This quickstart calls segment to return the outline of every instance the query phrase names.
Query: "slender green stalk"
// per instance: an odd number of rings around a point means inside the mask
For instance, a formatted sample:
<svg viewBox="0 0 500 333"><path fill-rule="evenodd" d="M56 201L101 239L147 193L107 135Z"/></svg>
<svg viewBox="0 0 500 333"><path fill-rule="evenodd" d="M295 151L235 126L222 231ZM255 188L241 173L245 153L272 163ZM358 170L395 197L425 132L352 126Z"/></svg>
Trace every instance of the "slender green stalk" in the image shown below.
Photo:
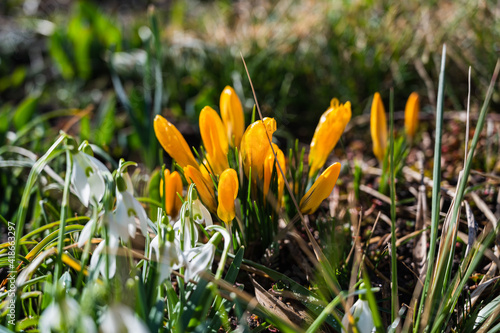
<svg viewBox="0 0 500 333"><path fill-rule="evenodd" d="M396 319L399 307L398 292L397 269L396 226L396 194L395 177L394 154L394 105L393 107L394 93L392 88L390 91L390 172L391 182L390 187L391 209L391 318L393 322Z"/></svg>
<svg viewBox="0 0 500 333"><path fill-rule="evenodd" d="M427 295L432 275L432 271L435 258L437 235L439 220L439 210L441 174L441 156L442 136L443 114L443 103L444 95L445 73L446 45L443 45L440 74L439 77L438 94L436 108L435 148L434 153L433 180L432 199L431 228L427 267L427 271L418 311L414 332L418 331L423 308Z"/></svg>
<svg viewBox="0 0 500 333"><path fill-rule="evenodd" d="M49 161L58 156L63 151L57 151L56 148L62 143L66 136L65 134L61 134L56 141L38 161L34 165L30 172L22 197L21 202L19 209L17 222L16 227L15 243L14 256L17 264L19 253L19 243L24 230L24 226L32 188L35 184L37 178L40 172L42 171Z"/></svg>
<svg viewBox="0 0 500 333"><path fill-rule="evenodd" d="M54 275L54 281L58 281L62 270L62 256L65 236L64 238L66 223L66 219L68 214L69 204L69 198L71 178L72 173L73 161L72 154L68 148L66 151L66 169L65 182L62 200L60 218L59 232L59 236L57 250L58 251L56 265Z"/></svg>

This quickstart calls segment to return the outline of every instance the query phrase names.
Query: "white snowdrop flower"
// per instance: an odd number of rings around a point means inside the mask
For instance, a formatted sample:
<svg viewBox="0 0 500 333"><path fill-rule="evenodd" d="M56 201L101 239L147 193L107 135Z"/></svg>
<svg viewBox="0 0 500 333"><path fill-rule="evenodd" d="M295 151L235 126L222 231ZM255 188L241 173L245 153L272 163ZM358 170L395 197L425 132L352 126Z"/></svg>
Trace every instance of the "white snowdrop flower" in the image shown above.
<svg viewBox="0 0 500 333"><path fill-rule="evenodd" d="M141 231L144 236L147 234L148 218L146 213L143 207L131 193L127 191L127 188L124 181L120 181L120 177L117 178L117 188L116 195L117 201L115 213L115 220L119 226L125 230L126 227L130 237L135 238L136 228L137 228L135 218L139 220ZM123 239L128 241L128 237Z"/></svg>
<svg viewBox="0 0 500 333"><path fill-rule="evenodd" d="M109 175L111 178L111 174L104 164L94 157L80 151L79 151L73 155L74 161L72 170L71 181L77 195L84 206L88 207L89 203L96 204L102 200L105 190L105 177Z"/></svg>
<svg viewBox="0 0 500 333"><path fill-rule="evenodd" d="M39 324L39 330L43 333L49 333L53 331L67 331L72 328L79 328L79 331L84 331L88 333L97 333L97 329L93 321L89 316L81 315L80 306L73 298L65 297L64 299L58 302L53 302L45 309L40 317Z"/></svg>
<svg viewBox="0 0 500 333"><path fill-rule="evenodd" d="M216 247L210 242L200 246L196 247L184 252L187 260L187 267L185 271L185 280L188 281L191 279L193 279L206 269L211 267L214 259Z"/></svg>
<svg viewBox="0 0 500 333"><path fill-rule="evenodd" d="M106 276L106 258L101 258L101 254L105 247L107 250L108 260L109 266L108 270L109 274L109 278L111 278L115 275L116 271L116 255L118 250L119 242L118 238L113 235L108 235L109 242L108 247L105 240L101 241L101 243L97 246L92 255L90 262L90 270L98 269L102 276Z"/></svg>
<svg viewBox="0 0 500 333"><path fill-rule="evenodd" d="M158 235L150 242L150 255L149 260L153 259L158 261L158 269L160 273L159 283L162 283L164 280L169 278L172 270L176 270L183 266L185 260L184 259L182 251L181 251L177 240L169 241L167 240L161 249L159 245L159 237Z"/></svg>
<svg viewBox="0 0 500 333"><path fill-rule="evenodd" d="M368 301L364 299L365 295L360 295L360 298L355 302L351 308L351 314L354 319L359 332L362 333L370 333L376 331L373 320L372 313L370 309ZM347 332L346 329L349 323L348 314L346 313L342 320L342 327L343 325L342 333Z"/></svg>
<svg viewBox="0 0 500 333"><path fill-rule="evenodd" d="M192 204L193 216L195 222L199 224L204 224L207 226L213 225L213 221L210 213L208 210L202 203L199 199L195 199Z"/></svg>
<svg viewBox="0 0 500 333"><path fill-rule="evenodd" d="M119 304L109 307L102 317L100 327L100 332L105 333L149 333L149 330L145 324L138 318L135 315L129 307Z"/></svg>

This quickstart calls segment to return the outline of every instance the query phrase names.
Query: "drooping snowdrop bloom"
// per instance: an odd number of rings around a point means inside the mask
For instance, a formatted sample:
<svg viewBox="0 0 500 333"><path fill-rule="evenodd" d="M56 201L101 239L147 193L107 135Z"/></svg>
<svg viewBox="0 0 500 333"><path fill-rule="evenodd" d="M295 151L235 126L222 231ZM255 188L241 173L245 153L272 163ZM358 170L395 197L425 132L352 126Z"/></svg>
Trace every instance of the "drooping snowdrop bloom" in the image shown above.
<svg viewBox="0 0 500 333"><path fill-rule="evenodd" d="M116 304L108 308L104 314L99 328L100 332L107 333L149 333L149 329L147 327L134 313L129 307L120 304Z"/></svg>
<svg viewBox="0 0 500 333"><path fill-rule="evenodd" d="M116 226L121 226L121 230L120 234L124 241L128 241L128 236L124 235L123 230L128 230L128 234L131 238L135 238L136 228L137 228L135 218L139 220L141 231L144 236L147 234L148 218L143 206L138 202L131 192L127 191L127 186L125 181L121 176L117 176L117 182L116 195L117 201L115 215Z"/></svg>
<svg viewBox="0 0 500 333"><path fill-rule="evenodd" d="M85 207L88 207L89 203L96 204L102 200L105 190L105 177L109 175L111 178L111 174L104 164L94 157L79 150L78 152L73 154L74 161L72 170L71 183L73 186L78 197Z"/></svg>
<svg viewBox="0 0 500 333"><path fill-rule="evenodd" d="M213 262L216 248L210 241L204 245L192 248L185 252L187 262L186 266L185 275L185 280L188 281L193 278L206 269L211 267Z"/></svg>
<svg viewBox="0 0 500 333"><path fill-rule="evenodd" d="M87 333L97 333L97 329L91 317L85 315L81 315L80 306L73 298L65 297L58 302L53 302L45 309L40 317L39 324L39 330L43 333L49 333L53 331L68 331L72 329L80 328Z"/></svg>
<svg viewBox="0 0 500 333"><path fill-rule="evenodd" d="M368 301L365 299L365 295L360 295L360 298L355 302L351 308L350 312L355 324L357 328L359 333L370 333L376 331L373 320L372 313L370 309ZM343 325L342 333L346 332L349 325L349 314L346 313L342 320L342 327ZM351 322L351 327L353 326Z"/></svg>
<svg viewBox="0 0 500 333"><path fill-rule="evenodd" d="M119 243L118 238L111 234L108 236L109 244L104 240L97 246L92 255L90 262L90 270L98 269L102 276L106 276L106 258L101 256L102 251L106 248L106 250L108 257L109 269L108 267L109 278L111 278L115 275L116 271L116 256L118 251Z"/></svg>
<svg viewBox="0 0 500 333"><path fill-rule="evenodd" d="M172 239L167 239L164 244L160 247L159 240L160 236L158 235L150 242L150 260L155 260L159 263L158 269L160 273L159 283L162 283L164 280L169 278L172 270L176 270L183 266L185 261L183 253L180 249L178 240L174 238Z"/></svg>

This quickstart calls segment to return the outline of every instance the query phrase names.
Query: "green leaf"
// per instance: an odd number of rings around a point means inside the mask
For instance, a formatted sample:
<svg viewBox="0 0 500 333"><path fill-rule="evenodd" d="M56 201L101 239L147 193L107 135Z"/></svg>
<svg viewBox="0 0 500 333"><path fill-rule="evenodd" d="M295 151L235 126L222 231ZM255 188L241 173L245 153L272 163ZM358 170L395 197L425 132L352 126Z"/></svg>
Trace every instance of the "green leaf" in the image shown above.
<svg viewBox="0 0 500 333"><path fill-rule="evenodd" d="M38 103L39 95L31 95L26 97L17 108L14 115L13 120L14 125L17 130L19 130L31 120L36 110Z"/></svg>

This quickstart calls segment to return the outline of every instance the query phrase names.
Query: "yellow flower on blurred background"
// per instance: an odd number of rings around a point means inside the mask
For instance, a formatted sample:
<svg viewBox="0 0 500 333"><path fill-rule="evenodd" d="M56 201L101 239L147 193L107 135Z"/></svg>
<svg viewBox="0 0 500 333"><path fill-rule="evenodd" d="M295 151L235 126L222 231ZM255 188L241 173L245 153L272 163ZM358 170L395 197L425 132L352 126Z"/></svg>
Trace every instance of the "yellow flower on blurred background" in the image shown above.
<svg viewBox="0 0 500 333"><path fill-rule="evenodd" d="M183 190L182 180L179 173L175 171L171 173L169 169L165 169L164 173L165 185L162 178L160 185L160 195L164 196L165 204L165 208L167 213L172 219L176 218L181 208L182 204L178 194L182 196ZM164 189L166 190L164 195Z"/></svg>
<svg viewBox="0 0 500 333"><path fill-rule="evenodd" d="M242 106L241 102L239 98L232 87L226 86L221 94L220 99L220 111L223 123L225 127L226 131L227 139L229 143L232 147L239 147L244 130L244 115Z"/></svg>
<svg viewBox="0 0 500 333"><path fill-rule="evenodd" d="M373 145L373 150L374 154L380 162L382 162L386 151L388 137L386 116L384 106L382 102L380 94L377 91L374 95L371 108L370 126Z"/></svg>
<svg viewBox="0 0 500 333"><path fill-rule="evenodd" d="M264 162L270 148L268 137L271 139L273 134L276 130L276 122L274 118L266 118L259 120L249 125L242 137L240 152L246 176L249 177L250 169L252 170L252 182L257 182L257 179L263 180L264 170Z"/></svg>
<svg viewBox="0 0 500 333"><path fill-rule="evenodd" d="M228 143L225 131L224 126L217 112L207 105L202 110L199 117L200 134L207 153L207 158L209 165L212 169L212 170L216 175L220 175L223 171L229 167L227 158L228 148Z"/></svg>
<svg viewBox="0 0 500 333"><path fill-rule="evenodd" d="M310 145L309 160L309 178L312 178L324 165L329 155L337 143L351 117L351 103L339 104L338 99L334 98L331 101L330 107L324 112L319 121Z"/></svg>
<svg viewBox="0 0 500 333"><path fill-rule="evenodd" d="M324 199L328 197L332 191L335 185L339 175L341 167L341 164L337 162L333 164L324 171L320 175L311 187L300 201L300 211L304 214L311 214L315 212L318 208Z"/></svg>
<svg viewBox="0 0 500 333"><path fill-rule="evenodd" d="M218 203L217 214L221 220L223 220L226 224L230 224L235 217L235 200L237 197L239 185L238 179L238 175L234 169L228 168L220 175L218 186Z"/></svg>
<svg viewBox="0 0 500 333"><path fill-rule="evenodd" d="M273 147L277 157L277 163L275 157L272 150L270 148L264 162L264 176L263 191L265 201L271 185L271 179L274 165L276 166L276 170L278 178L278 191L276 200L279 207L281 200L283 196L284 186L284 179L277 165L278 161L284 173L286 174L285 156L281 150L277 145L273 143Z"/></svg>
<svg viewBox="0 0 500 333"><path fill-rule="evenodd" d="M157 115L154 120L154 130L157 138L162 146L169 155L183 168L189 165L197 169L198 169L198 165L187 143L181 133L177 129L176 127L163 117L159 115Z"/></svg>
<svg viewBox="0 0 500 333"><path fill-rule="evenodd" d="M199 170L189 165L189 166L183 168L185 178L190 184L195 183L197 191L204 205L206 205L209 210L214 213L216 212L216 208L215 191L213 182L207 181Z"/></svg>
<svg viewBox="0 0 500 333"><path fill-rule="evenodd" d="M419 122L420 100L418 93L412 92L409 97L406 104L405 109L405 129L406 135L409 141L413 140Z"/></svg>

